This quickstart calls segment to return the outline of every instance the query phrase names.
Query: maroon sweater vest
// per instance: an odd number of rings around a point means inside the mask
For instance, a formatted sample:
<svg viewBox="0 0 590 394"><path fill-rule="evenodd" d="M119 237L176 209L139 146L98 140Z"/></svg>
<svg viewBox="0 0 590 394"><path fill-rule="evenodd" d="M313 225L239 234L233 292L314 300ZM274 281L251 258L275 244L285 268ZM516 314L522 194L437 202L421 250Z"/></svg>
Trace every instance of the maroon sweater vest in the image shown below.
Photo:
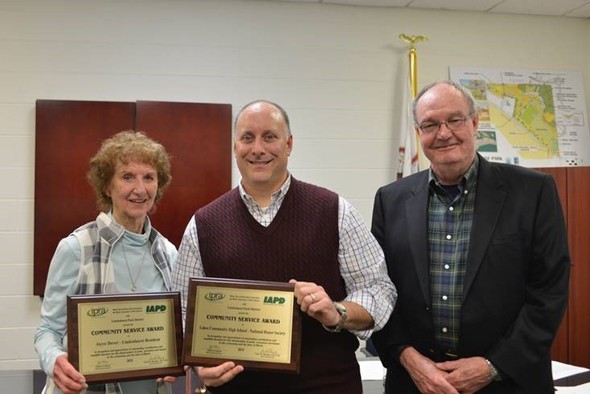
<svg viewBox="0 0 590 394"><path fill-rule="evenodd" d="M290 279L313 282L322 286L333 300L342 300L346 294L343 280L340 274L337 256L339 245L338 214L338 195L326 189L292 179L291 185L277 214L268 227L262 226L252 217L241 198L237 187L195 213L201 255L206 276L286 282ZM230 382L217 388L210 389L214 393L243 393L247 392L266 393L362 393L362 388L358 364L354 353L359 344L357 338L349 332L334 333L326 332L318 321L302 314L301 374L257 372L245 370Z"/></svg>

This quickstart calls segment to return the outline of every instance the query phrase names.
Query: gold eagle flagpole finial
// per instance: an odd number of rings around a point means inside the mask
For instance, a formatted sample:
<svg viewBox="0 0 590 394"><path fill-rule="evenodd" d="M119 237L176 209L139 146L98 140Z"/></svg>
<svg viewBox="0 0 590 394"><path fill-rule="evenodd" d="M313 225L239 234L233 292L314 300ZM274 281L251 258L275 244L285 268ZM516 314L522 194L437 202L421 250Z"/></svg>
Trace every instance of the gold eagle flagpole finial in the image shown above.
<svg viewBox="0 0 590 394"><path fill-rule="evenodd" d="M401 33L398 37L410 45L410 48L415 48L415 43L418 42L422 41L426 41L429 39L425 36L419 35L411 35L411 36L404 33Z"/></svg>
<svg viewBox="0 0 590 394"><path fill-rule="evenodd" d="M416 43L423 41L427 41L429 39L425 36L421 35L409 35L402 33L398 37L409 45L409 61L410 81L413 98L417 95L417 62Z"/></svg>

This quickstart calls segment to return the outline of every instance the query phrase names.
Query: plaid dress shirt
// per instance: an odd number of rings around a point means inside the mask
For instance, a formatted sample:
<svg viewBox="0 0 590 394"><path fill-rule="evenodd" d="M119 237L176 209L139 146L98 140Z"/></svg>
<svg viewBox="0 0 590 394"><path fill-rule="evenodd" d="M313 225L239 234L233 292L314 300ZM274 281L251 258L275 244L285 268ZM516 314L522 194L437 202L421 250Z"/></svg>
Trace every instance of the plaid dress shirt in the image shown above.
<svg viewBox="0 0 590 394"><path fill-rule="evenodd" d="M428 213L429 272L430 276L431 298L435 332L435 337L442 353L454 353L457 346L460 332L460 316L463 294L463 282L466 269L472 223L474 214L474 207L477 178L478 158L474 162L459 184L454 187L443 186L437 180L434 173L430 171L430 193Z"/></svg>

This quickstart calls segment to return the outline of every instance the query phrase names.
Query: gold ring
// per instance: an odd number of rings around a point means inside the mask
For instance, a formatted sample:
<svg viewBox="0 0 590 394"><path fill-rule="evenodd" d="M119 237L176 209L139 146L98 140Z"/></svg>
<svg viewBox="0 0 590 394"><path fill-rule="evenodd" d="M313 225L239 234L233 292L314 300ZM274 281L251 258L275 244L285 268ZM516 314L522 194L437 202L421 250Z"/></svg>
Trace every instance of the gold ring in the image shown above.
<svg viewBox="0 0 590 394"><path fill-rule="evenodd" d="M312 301L312 303L316 302L316 300L317 300L315 295L314 293L310 293L309 296L311 297Z"/></svg>

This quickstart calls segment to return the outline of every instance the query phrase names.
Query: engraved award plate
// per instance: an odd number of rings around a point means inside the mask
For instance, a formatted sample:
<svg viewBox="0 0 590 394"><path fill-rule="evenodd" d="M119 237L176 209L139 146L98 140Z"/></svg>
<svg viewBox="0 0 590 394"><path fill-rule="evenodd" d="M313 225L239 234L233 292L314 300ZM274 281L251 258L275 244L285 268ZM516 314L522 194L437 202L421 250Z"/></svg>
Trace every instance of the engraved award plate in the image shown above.
<svg viewBox="0 0 590 394"><path fill-rule="evenodd" d="M294 297L294 285L289 283L215 278L190 278L187 305L186 326L183 357L185 365L215 366L229 360L254 370L268 370L298 373L300 362L301 334L301 320L300 311Z"/></svg>
<svg viewBox="0 0 590 394"><path fill-rule="evenodd" d="M67 301L68 359L86 378L87 382L93 383L143 379L170 376L178 376L184 374L182 362L182 330L180 306L180 296L178 292L167 293L144 293L105 295L69 295Z"/></svg>

